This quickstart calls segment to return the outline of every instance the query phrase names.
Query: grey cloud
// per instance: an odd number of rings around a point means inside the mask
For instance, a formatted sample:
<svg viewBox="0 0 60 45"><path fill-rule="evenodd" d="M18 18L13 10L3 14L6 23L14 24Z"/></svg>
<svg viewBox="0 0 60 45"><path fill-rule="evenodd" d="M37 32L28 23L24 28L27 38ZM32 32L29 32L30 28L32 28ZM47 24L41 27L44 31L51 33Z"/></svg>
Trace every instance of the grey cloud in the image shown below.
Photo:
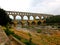
<svg viewBox="0 0 60 45"><path fill-rule="evenodd" d="M44 13L55 14L60 14L60 8L59 4L60 6L60 1L58 0L33 0L32 2L31 11L33 12L37 12L42 13L40 12Z"/></svg>

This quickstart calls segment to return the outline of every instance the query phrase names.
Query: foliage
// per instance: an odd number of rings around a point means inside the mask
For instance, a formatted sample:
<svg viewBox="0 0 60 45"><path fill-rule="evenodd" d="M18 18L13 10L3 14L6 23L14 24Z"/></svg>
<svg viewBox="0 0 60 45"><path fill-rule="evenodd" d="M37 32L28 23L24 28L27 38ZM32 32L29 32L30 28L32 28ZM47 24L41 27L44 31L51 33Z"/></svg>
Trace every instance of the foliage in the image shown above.
<svg viewBox="0 0 60 45"><path fill-rule="evenodd" d="M37 29L37 33L41 33L42 31L39 29Z"/></svg>
<svg viewBox="0 0 60 45"><path fill-rule="evenodd" d="M12 34L14 37L20 40L23 39L21 37L15 34Z"/></svg>
<svg viewBox="0 0 60 45"><path fill-rule="evenodd" d="M28 34L31 38L32 35L29 33Z"/></svg>
<svg viewBox="0 0 60 45"><path fill-rule="evenodd" d="M13 31L9 30L9 28L7 28L6 27L5 32L8 36L12 35L19 40L21 40L21 42L25 43L27 45L35 45L35 44L31 42L31 39L29 40L23 38L15 34ZM29 35L30 35L30 34L29 33Z"/></svg>
<svg viewBox="0 0 60 45"><path fill-rule="evenodd" d="M5 26L9 23L11 22L11 20L7 14L6 11L0 8L0 25Z"/></svg>
<svg viewBox="0 0 60 45"><path fill-rule="evenodd" d="M29 45L29 41L25 39L20 40L27 45Z"/></svg>
<svg viewBox="0 0 60 45"><path fill-rule="evenodd" d="M28 41L27 39L24 39L21 41L27 45L37 45L33 43Z"/></svg>
<svg viewBox="0 0 60 45"><path fill-rule="evenodd" d="M54 23L60 23L60 19L59 21L60 17L59 15L57 16L53 16L49 18L46 19L46 23L51 23L49 24Z"/></svg>
<svg viewBox="0 0 60 45"><path fill-rule="evenodd" d="M4 30L6 31L5 32L8 36L12 35L16 38L20 40L21 38L21 37L15 34L14 33L14 32L8 29L8 28Z"/></svg>
<svg viewBox="0 0 60 45"><path fill-rule="evenodd" d="M4 30L7 35L10 36L12 34L14 34L14 32L9 30L7 27L5 30Z"/></svg>
<svg viewBox="0 0 60 45"><path fill-rule="evenodd" d="M31 28L34 28L34 26L31 26Z"/></svg>

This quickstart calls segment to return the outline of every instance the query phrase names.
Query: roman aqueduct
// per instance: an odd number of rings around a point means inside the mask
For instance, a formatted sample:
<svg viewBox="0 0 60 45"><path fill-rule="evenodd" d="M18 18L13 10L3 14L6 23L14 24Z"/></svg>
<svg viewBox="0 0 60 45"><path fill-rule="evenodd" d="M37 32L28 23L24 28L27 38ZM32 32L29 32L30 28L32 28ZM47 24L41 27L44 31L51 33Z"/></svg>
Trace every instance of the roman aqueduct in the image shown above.
<svg viewBox="0 0 60 45"><path fill-rule="evenodd" d="M40 25L37 23L43 23L47 20L45 19L48 18L54 15L48 14L44 14L36 13L24 12L11 11L6 11L9 16L11 15L13 17L13 21L21 24L25 24L32 25L32 23L36 23L33 25L38 25L36 24ZM17 20L16 17L22 18L18 20ZM25 18L25 19L24 20L24 18ZM26 18L27 18L27 19L26 20Z"/></svg>

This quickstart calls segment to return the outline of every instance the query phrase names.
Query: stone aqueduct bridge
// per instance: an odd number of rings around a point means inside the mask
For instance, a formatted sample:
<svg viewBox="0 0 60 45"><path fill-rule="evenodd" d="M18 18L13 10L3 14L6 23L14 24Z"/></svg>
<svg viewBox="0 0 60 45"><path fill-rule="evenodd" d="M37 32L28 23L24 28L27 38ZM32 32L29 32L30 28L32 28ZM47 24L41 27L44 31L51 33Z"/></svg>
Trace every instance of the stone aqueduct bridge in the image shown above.
<svg viewBox="0 0 60 45"><path fill-rule="evenodd" d="M21 18L20 22L23 24L25 24L27 21L28 24L32 24L34 22L36 24L40 22L41 23L45 21L47 17L48 18L50 17L54 15L49 14L44 14L36 13L24 12L11 11L6 11L8 15L11 15L15 18L13 19L16 23L16 16L20 16ZM24 16L28 18L28 20L24 20L24 18L23 20ZM31 15L34 19L35 20L30 20ZM39 17L38 21L37 19L36 21L36 17ZM42 19L43 16L43 21Z"/></svg>

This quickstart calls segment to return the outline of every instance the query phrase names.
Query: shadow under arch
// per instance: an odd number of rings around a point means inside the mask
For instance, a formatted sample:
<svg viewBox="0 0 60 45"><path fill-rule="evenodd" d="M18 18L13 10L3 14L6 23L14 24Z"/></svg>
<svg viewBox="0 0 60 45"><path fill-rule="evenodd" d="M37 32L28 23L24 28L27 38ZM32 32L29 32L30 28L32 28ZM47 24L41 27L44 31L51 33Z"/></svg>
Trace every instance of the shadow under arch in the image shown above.
<svg viewBox="0 0 60 45"><path fill-rule="evenodd" d="M31 24L34 25L36 24L34 20Z"/></svg>
<svg viewBox="0 0 60 45"><path fill-rule="evenodd" d="M41 23L41 21L39 21L38 20L37 25L40 25Z"/></svg>

